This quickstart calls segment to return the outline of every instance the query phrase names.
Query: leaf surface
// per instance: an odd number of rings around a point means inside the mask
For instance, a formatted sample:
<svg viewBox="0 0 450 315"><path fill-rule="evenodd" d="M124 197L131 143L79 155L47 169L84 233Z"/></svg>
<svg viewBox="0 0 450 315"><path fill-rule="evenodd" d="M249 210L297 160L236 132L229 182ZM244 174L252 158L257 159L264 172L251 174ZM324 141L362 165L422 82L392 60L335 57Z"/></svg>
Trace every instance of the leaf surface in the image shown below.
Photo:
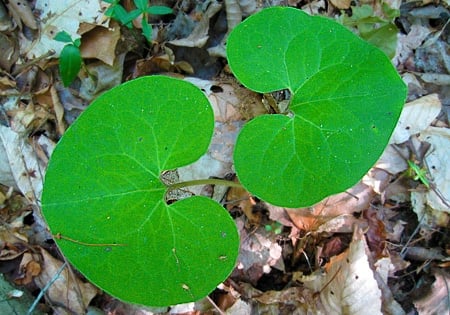
<svg viewBox="0 0 450 315"><path fill-rule="evenodd" d="M250 17L234 29L228 38L227 51L229 64L236 77L247 87L258 92L265 93L288 89L292 95L288 114L266 115L257 117L245 125L238 138L234 155L236 172L241 182L251 193L273 204L288 207L300 207L309 206L332 194L344 191L355 184L377 160L383 151L395 126L406 97L406 87L386 56L380 50L357 37L340 24L323 17L312 17L299 10L291 8L274 7L262 11Z"/></svg>
<svg viewBox="0 0 450 315"><path fill-rule="evenodd" d="M69 260L90 280L107 292L125 301L154 306L165 306L196 300L205 296L227 277L233 268L237 257L239 242L235 224L225 209L210 199L198 196L181 200L169 205L163 200L167 189L159 177L162 171L179 167L192 163L205 153L213 132L213 113L208 101L201 91L189 83L168 77L154 76L140 78L126 83L107 92L93 102L90 106L68 130L56 148L47 171L42 201L43 212L53 234L59 233L78 242L62 238L56 242Z"/></svg>

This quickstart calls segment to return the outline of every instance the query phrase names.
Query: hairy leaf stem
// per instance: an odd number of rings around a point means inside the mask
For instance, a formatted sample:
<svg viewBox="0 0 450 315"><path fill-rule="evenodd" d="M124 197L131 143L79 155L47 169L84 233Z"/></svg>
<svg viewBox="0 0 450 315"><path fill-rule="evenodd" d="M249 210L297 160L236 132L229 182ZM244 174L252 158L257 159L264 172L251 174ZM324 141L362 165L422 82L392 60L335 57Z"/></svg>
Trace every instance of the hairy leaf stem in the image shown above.
<svg viewBox="0 0 450 315"><path fill-rule="evenodd" d="M181 182L175 183L168 186L169 189L180 189L185 187L203 185L219 185L233 187L242 188L242 185L239 183L227 180L221 179L209 178L211 179L202 179L192 180Z"/></svg>

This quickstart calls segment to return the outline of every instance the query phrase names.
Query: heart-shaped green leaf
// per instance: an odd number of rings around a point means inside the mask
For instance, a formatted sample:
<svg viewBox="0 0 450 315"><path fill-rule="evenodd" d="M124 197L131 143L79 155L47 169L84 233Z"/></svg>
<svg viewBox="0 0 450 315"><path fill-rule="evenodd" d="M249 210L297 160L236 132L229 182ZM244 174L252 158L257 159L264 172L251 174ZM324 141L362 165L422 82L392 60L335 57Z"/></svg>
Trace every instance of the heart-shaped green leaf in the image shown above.
<svg viewBox="0 0 450 315"><path fill-rule="evenodd" d="M292 95L288 115L261 115L245 125L238 138L234 155L236 172L242 184L255 195L273 204L289 207L309 206L331 194L341 192L355 184L378 159L386 145L399 117L406 95L406 87L386 56L378 49L362 40L341 25L329 19L316 16L312 17L296 9L283 7L275 7L263 10L247 19L233 30L227 41L227 54L230 67L237 78L247 87L258 92L271 92L284 89L289 89Z"/></svg>
<svg viewBox="0 0 450 315"><path fill-rule="evenodd" d="M68 260L91 281L107 292L125 301L154 306L164 306L191 301L204 297L230 274L237 258L239 242L236 226L226 210L211 199L198 196L181 200L169 205L165 201L166 186L160 180L160 172L192 163L205 153L211 139L214 124L212 109L207 99L198 88L184 81L161 76L137 78L111 90L94 101L91 105L66 132L54 152L46 174L42 203L43 212L53 234L62 236L57 243Z"/></svg>

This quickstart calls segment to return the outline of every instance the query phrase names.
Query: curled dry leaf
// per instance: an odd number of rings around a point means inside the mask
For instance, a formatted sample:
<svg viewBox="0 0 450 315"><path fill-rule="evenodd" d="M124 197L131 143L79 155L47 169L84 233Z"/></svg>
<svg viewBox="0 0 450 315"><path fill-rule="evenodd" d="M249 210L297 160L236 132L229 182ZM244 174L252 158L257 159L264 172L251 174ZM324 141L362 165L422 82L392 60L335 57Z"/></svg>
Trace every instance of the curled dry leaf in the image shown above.
<svg viewBox="0 0 450 315"><path fill-rule="evenodd" d="M89 283L83 283L82 281L75 277L73 273L69 271L67 265L58 276L57 273L63 264L58 260L52 257L48 252L41 248L42 263L41 265L42 271L35 279L36 285L42 290L50 281L54 281L52 285L48 288L46 295L53 304L62 306L74 314L85 314L87 307L92 299L97 293L97 289Z"/></svg>

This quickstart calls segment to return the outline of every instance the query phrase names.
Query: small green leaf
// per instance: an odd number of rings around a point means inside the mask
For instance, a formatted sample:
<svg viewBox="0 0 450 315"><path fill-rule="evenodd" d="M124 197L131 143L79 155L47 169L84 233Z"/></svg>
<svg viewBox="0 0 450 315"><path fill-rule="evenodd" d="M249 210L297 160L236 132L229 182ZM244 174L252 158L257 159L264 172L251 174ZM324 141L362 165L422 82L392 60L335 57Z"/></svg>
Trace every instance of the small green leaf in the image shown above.
<svg viewBox="0 0 450 315"><path fill-rule="evenodd" d="M61 31L55 35L54 39L57 41L67 43L72 43L72 39L70 35L70 34L65 31Z"/></svg>
<svg viewBox="0 0 450 315"><path fill-rule="evenodd" d="M71 44L67 44L62 50L60 55L59 66L60 73L63 81L64 86L69 86L77 76L81 68L82 60L80 50L79 48Z"/></svg>
<svg viewBox="0 0 450 315"><path fill-rule="evenodd" d="M216 202L206 197L196 196L169 204L165 202L166 187L160 179L160 172L192 163L204 154L210 142L214 124L212 109L207 99L198 88L187 82L162 76L141 77L116 87L97 98L67 131L58 144L51 158L46 175L42 201L43 212L53 234L64 236L56 240L63 253L73 265L91 281L110 294L124 301L153 306L165 306L197 300L207 295L231 273L237 259L239 239L235 224L226 210ZM66 238L85 243L75 243ZM112 246L113 242L122 246Z"/></svg>
<svg viewBox="0 0 450 315"><path fill-rule="evenodd" d="M344 191L355 184L377 160L383 151L398 120L406 95L406 87L386 56L380 50L364 41L341 25L329 19L317 16L312 17L299 10L291 8L274 7L263 10L247 19L233 30L227 41L227 52L230 68L242 84L255 91L265 93L286 89L292 94L288 115L265 115L257 117L245 125L238 137L234 154L236 172L243 186L256 196L273 204L288 207L298 207L309 206L332 194Z"/></svg>
<svg viewBox="0 0 450 315"><path fill-rule="evenodd" d="M82 39L78 38L73 41L73 45L78 48L79 48L81 44L81 40Z"/></svg>
<svg viewBox="0 0 450 315"><path fill-rule="evenodd" d="M153 15L163 15L172 14L173 12L174 11L170 8L165 6L151 6L147 8L146 12Z"/></svg>
<svg viewBox="0 0 450 315"><path fill-rule="evenodd" d="M145 12L145 11L147 8L149 4L148 0L134 0L134 2L136 6L141 12Z"/></svg>
<svg viewBox="0 0 450 315"><path fill-rule="evenodd" d="M136 9L134 10L127 13L127 14L121 21L124 25L128 25L132 26L131 22L135 19L140 15L143 13L140 10Z"/></svg>

